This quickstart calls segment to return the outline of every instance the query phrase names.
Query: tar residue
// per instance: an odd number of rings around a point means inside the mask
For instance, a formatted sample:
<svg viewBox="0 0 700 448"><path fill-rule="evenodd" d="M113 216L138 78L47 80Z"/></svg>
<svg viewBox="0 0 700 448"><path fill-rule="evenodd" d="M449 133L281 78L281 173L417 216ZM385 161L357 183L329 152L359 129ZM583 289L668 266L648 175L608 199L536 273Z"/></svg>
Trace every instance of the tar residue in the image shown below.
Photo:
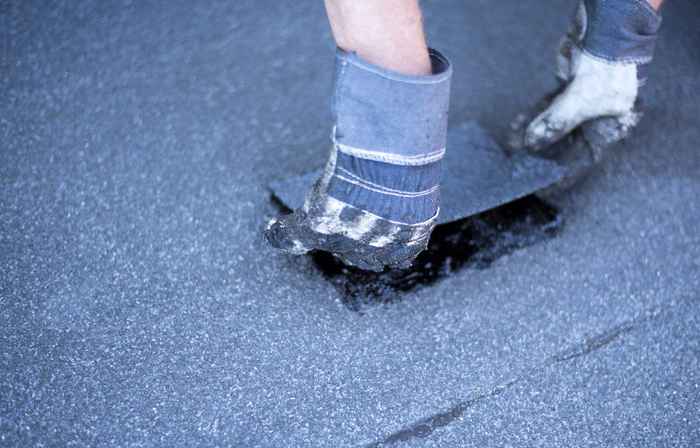
<svg viewBox="0 0 700 448"><path fill-rule="evenodd" d="M411 268L406 270L385 271L378 273L365 271L347 266L326 252L313 252L311 255L316 265L326 278L342 293L344 302L351 310L360 311L368 305L394 302L400 300L405 292L431 284L466 267L478 269L483 269L502 256L554 236L563 225L556 209L534 196L528 196L518 200L475 216L436 227L432 235L428 250L422 253Z"/></svg>

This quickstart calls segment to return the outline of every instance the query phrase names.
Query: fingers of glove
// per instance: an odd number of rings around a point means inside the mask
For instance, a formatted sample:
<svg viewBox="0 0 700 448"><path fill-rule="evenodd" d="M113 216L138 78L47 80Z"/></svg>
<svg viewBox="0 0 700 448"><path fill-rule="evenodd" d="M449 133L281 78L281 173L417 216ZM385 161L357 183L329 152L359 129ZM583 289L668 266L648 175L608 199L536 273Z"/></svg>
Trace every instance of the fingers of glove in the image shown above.
<svg viewBox="0 0 700 448"><path fill-rule="evenodd" d="M380 272L384 270L385 264L378 260L371 257L367 257L360 253L356 252L349 252L347 253L334 253L334 256L341 260L344 264L368 271L376 272Z"/></svg>
<svg viewBox="0 0 700 448"><path fill-rule="evenodd" d="M598 163L602 160L607 149L611 146L627 137L632 129L638 124L642 116L641 112L636 110L618 117L603 117L584 123L581 128L583 136L590 148L594 164Z"/></svg>
<svg viewBox="0 0 700 448"><path fill-rule="evenodd" d="M394 269L406 269L412 266L417 257L427 248L429 237L427 236L422 240L394 247L383 257L387 261L387 265Z"/></svg>
<svg viewBox="0 0 700 448"><path fill-rule="evenodd" d="M387 266L394 268L404 268L410 266L414 259L424 250L427 244L428 234L416 241L410 242L409 237L415 237L411 230L391 228L391 222L386 226L376 226L375 232L368 232L360 239L354 239L343 233L333 234L325 234L321 233L311 225L311 220L301 212L299 211L271 222L265 231L265 237L273 247L294 255L301 255L313 250L322 250L331 253L348 265L371 271L381 271Z"/></svg>
<svg viewBox="0 0 700 448"><path fill-rule="evenodd" d="M564 93L556 97L549 107L532 121L528 126L525 133L525 145L535 151L540 150L554 143L585 121L596 117L597 111L585 99L580 97L580 92L567 88Z"/></svg>
<svg viewBox="0 0 700 448"><path fill-rule="evenodd" d="M624 121L630 121L634 97L617 99L601 93L601 89L585 86L575 80L565 91L554 99L549 107L532 121L526 129L524 141L526 146L536 151L544 148L554 143L586 121L604 117L612 117Z"/></svg>
<svg viewBox="0 0 700 448"><path fill-rule="evenodd" d="M555 142L585 121L605 116L620 117L629 114L633 109L638 92L637 69L634 64L612 64L595 58L586 54L581 54L574 70L574 78L562 93L555 98L547 109L543 112L527 127L524 144L534 150L539 150Z"/></svg>
<svg viewBox="0 0 700 448"><path fill-rule="evenodd" d="M265 236L271 246L294 255L301 255L313 250L322 250L335 254L356 252L363 243L352 239L341 233L322 233L302 211L297 211L292 214L271 222L265 231Z"/></svg>
<svg viewBox="0 0 700 448"><path fill-rule="evenodd" d="M346 263L365 270L380 271L387 267L394 269L402 269L410 266L417 256L426 248L431 229L430 225L424 228L412 228L408 226L398 226L387 221L380 221L373 230L365 235L361 241L354 241L354 247L338 252L333 253Z"/></svg>
<svg viewBox="0 0 700 448"><path fill-rule="evenodd" d="M517 115L510 123L510 131L508 137L508 147L512 150L516 151L521 150L525 147L525 135L528 125L549 106L556 97L565 90L565 86L562 85L553 91L545 95L531 107L527 110Z"/></svg>
<svg viewBox="0 0 700 448"><path fill-rule="evenodd" d="M552 146L555 161L567 171L559 182L540 193L544 195L557 194L571 188L594 171L595 166L601 163L612 148L616 143L627 137L631 129L639 120L642 114L639 112L635 112L629 116L623 117L603 117L588 121L581 126L579 131L572 133L571 138L566 140L566 144Z"/></svg>
<svg viewBox="0 0 700 448"><path fill-rule="evenodd" d="M268 225L264 232L265 237L271 246L289 253L297 255L305 254L314 248L305 238L305 232L301 231L303 228L303 218L301 213L297 212L272 220Z"/></svg>
<svg viewBox="0 0 700 448"><path fill-rule="evenodd" d="M428 238L415 243L404 243L398 242L386 247L379 248L371 246L364 246L362 249L335 255L346 264L363 269L377 272L381 271L387 267L391 269L397 269L397 270L410 268L415 260L426 247Z"/></svg>

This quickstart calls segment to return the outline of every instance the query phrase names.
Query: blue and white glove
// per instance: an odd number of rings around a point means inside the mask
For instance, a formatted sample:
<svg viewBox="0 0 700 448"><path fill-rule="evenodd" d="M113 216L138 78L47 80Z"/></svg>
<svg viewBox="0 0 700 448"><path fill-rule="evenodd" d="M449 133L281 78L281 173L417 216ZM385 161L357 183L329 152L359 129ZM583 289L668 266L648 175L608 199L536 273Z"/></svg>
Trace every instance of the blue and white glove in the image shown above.
<svg viewBox="0 0 700 448"><path fill-rule="evenodd" d="M560 92L549 101L544 110L531 121L521 117L519 122L514 123L514 130L526 125L522 139L522 145L534 151L544 149L582 125L584 137L591 140L594 161L598 162L605 147L627 136L629 132L640 120L641 114L637 108L640 87L646 82L645 68L652 60L657 35L662 19L646 0L584 0L580 3L573 25L561 43L557 60L557 76L562 85Z"/></svg>
<svg viewBox="0 0 700 448"><path fill-rule="evenodd" d="M302 254L315 249L331 252L346 263L364 269L378 271L387 266L397 268L408 267L419 253L426 248L439 211L441 164L445 152L450 83L452 70L449 61L437 51L430 50L433 74L428 76L408 76L389 71L364 61L356 55L338 49L336 56L336 74L333 107L335 121L331 151L323 174L306 197L304 206L293 213L270 222L264 234L271 245L292 254Z"/></svg>

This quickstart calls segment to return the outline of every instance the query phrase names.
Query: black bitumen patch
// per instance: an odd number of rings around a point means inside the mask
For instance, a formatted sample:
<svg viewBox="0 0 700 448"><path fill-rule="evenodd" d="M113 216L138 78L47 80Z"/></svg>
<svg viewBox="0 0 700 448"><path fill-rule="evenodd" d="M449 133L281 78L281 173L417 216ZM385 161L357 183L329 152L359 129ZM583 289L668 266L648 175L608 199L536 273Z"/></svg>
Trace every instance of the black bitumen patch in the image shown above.
<svg viewBox="0 0 700 448"><path fill-rule="evenodd" d="M366 306L391 303L401 300L405 293L419 287L429 286L440 280L457 272L466 267L480 269L486 268L497 259L514 251L537 243L554 236L563 226L563 222L556 209L532 195L472 217L437 226L431 237L428 249L420 255L412 267L404 270L387 270L379 273L366 271L348 266L327 252L315 251L312 255L315 264L327 279L341 292L344 304L353 310L361 312Z"/></svg>

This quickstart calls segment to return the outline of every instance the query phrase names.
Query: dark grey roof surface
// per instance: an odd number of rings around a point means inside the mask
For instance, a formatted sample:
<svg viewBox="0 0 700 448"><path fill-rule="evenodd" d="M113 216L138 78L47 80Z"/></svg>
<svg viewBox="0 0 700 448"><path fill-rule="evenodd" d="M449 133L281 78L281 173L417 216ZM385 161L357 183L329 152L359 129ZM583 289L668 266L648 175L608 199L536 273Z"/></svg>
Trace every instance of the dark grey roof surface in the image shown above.
<svg viewBox="0 0 700 448"><path fill-rule="evenodd" d="M432 286L405 293L403 300L359 314L345 307L337 290L319 275L310 259L287 257L267 248L259 231L278 210L269 202L268 182L318 166L326 151L306 144L328 136L333 49L321 2L234 1L178 2L3 2L0 7L0 433L1 446L361 446L379 442L481 396L485 397L427 438L407 437L406 446L611 444L635 446L698 446L698 301L700 294L700 127L700 26L700 4L694 0L669 0L663 32L647 90L648 113L637 132L586 183L555 199L567 224L557 237L500 258L486 270L465 269ZM431 44L452 57L455 67L451 122L477 121L502 143L510 119L554 85L552 54L575 2L471 2L443 0L424 3ZM618 328L625 331L602 345ZM549 362L565 353L571 360Z"/></svg>

